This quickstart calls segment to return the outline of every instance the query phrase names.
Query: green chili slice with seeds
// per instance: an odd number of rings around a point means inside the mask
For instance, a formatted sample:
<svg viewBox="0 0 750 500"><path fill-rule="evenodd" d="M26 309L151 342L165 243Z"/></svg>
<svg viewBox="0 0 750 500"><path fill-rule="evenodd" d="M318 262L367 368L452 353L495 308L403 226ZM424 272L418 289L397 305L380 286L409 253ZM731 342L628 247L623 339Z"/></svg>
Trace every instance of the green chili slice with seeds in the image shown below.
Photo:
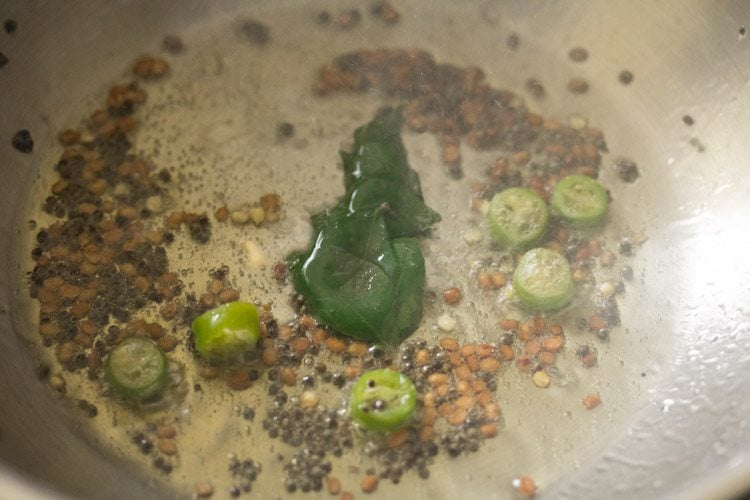
<svg viewBox="0 0 750 500"><path fill-rule="evenodd" d="M535 248L524 254L520 259L513 276L513 287L518 298L527 306L533 309L546 311L559 309L566 305L572 300L575 290L569 263L562 255L549 249L543 248Z"/></svg>
<svg viewBox="0 0 750 500"><path fill-rule="evenodd" d="M512 248L526 248L537 242L544 234L547 228L549 217L549 212L543 199L534 191L524 188L509 188L495 195L491 201L487 215L491 236L505 246Z"/></svg>
<svg viewBox="0 0 750 500"><path fill-rule="evenodd" d="M259 331L260 329L257 308L252 304L241 302L230 302L210 310L196 318L192 324L196 350L204 359L214 362L229 362L242 360L243 355L255 348L260 336Z"/></svg>
<svg viewBox="0 0 750 500"><path fill-rule="evenodd" d="M552 191L550 201L553 213L573 226L582 227L595 225L600 222L606 213L608 204L608 194L601 184L592 178L582 175L569 175L557 182Z"/></svg>
<svg viewBox="0 0 750 500"><path fill-rule="evenodd" d="M154 399L161 395L167 385L169 377L168 362L162 350L150 339L143 337L129 337L118 344L111 350L105 364L105 379L116 394L126 399L138 400L142 401Z"/></svg>
<svg viewBox="0 0 750 500"><path fill-rule="evenodd" d="M353 388L350 405L350 410L352 418L366 429L381 432L389 432L397 429L405 425L414 413L416 407L417 395L416 389L413 383L408 377L397 371L389 369L376 369L365 373L358 379Z"/></svg>

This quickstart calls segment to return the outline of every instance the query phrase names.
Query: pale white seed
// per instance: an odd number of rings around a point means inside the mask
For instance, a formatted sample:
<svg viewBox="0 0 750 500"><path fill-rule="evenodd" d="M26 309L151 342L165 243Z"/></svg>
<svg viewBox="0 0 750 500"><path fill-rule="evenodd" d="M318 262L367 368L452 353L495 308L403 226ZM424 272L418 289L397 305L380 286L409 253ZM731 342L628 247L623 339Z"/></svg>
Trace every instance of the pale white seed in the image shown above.
<svg viewBox="0 0 750 500"><path fill-rule="evenodd" d="M251 221L257 226L261 225L265 221L266 215L264 209L260 206L253 206L248 210L248 215Z"/></svg>
<svg viewBox="0 0 750 500"><path fill-rule="evenodd" d="M230 216L232 222L239 225L244 225L249 221L249 217L248 213L244 211L239 210L237 211L233 211Z"/></svg>
<svg viewBox="0 0 750 500"><path fill-rule="evenodd" d="M456 325L456 320L451 315L447 313L442 313L437 319L437 325L440 330L444 332L450 332L454 330Z"/></svg>
<svg viewBox="0 0 750 500"><path fill-rule="evenodd" d="M549 387L550 383L550 379L546 371L541 370L534 373L532 377L533 382L537 387L541 388L545 388Z"/></svg>

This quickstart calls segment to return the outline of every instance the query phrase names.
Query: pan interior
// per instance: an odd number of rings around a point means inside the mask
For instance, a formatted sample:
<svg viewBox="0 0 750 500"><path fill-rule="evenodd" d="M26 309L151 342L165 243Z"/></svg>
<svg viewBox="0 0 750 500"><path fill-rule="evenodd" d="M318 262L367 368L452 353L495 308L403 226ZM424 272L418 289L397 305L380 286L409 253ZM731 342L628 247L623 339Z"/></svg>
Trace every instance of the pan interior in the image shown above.
<svg viewBox="0 0 750 500"><path fill-rule="evenodd" d="M737 249L750 242L733 230L750 208L739 196L748 181L737 180L736 145L720 151L718 146L732 137L700 126L688 131L679 119L685 109L711 120L708 108L692 105L690 91L672 97L659 66L663 53L639 51L638 33L654 27L649 19L634 23L625 43L602 44L608 37L596 20L601 11L634 8L626 6L550 6L539 12L519 3L511 10L490 2L432 2L429 10L415 2L399 2L403 20L394 28L366 19L351 33L321 28L315 21L320 5L276 1L273 6L215 5L182 11L180 20L149 24L149 36L129 41L127 50L114 54L125 70L139 53L157 51L160 36L177 33L188 47L183 55L170 56L170 77L143 85L149 97L138 113L133 148L159 168L169 168L174 178L166 208L211 213L219 206L238 207L273 191L281 196L285 214L278 224L261 228L214 224L211 243L198 246L182 233L168 249L172 269L179 269L187 290L203 288L209 271L226 264L244 300L272 302L278 320L291 320L290 290L271 279L271 264L310 239L309 214L331 203L344 192L337 150L349 145L353 129L369 120L382 104L399 104L376 92L316 97L310 89L321 65L356 47L418 47L429 51L438 62L482 67L491 86L514 90L532 110L562 122L584 119L605 132L610 153L603 157L600 179L612 195L610 220L600 239L613 251L624 235L641 234L648 238L629 262L636 275L619 301L622 321L606 343L575 327L575 306L560 316L569 342L552 387L541 391L511 365L499 375L497 397L503 413L502 431L477 452L456 458L438 457L427 482L407 473L398 487L382 482L378 492L385 496L407 491L416 498L510 495L512 478L531 474L542 488L564 494L592 495L603 484L585 485L588 471L635 470L632 477L651 478L646 469L664 459L657 451L633 463L626 446L668 432L670 417L706 411L706 373L714 368L741 384L743 375L708 356L715 338L727 359L748 365L750 360L735 353L748 343L747 323L733 322L750 311L739 307L738 294L747 291L747 270ZM189 390L178 403L149 415L147 421L172 420L180 423L178 466L167 476L157 472L132 443L133 431L144 426L144 416L101 396L101 387L78 375L65 373L68 400L86 399L97 404L98 417L79 421L86 438L113 456L119 454L163 486L188 495L196 481L209 480L220 490L229 487L226 456L250 457L264 466L252 491L263 496L278 496L282 482L278 455L290 452L276 441L270 444L257 419L251 424L238 415L248 405L262 415L270 402L261 384L243 392L229 391L221 380L201 380L194 357L179 347L176 358L184 367L188 387L200 382L203 391ZM411 165L420 174L425 199L444 219L423 243L430 291L439 292L454 285L466 291L461 307L450 311L458 323L456 333L468 340L497 341L500 315L515 312L497 296L473 286L477 269L494 255L483 219L470 210L471 186L500 153L462 148L465 178L452 181L441 168L439 144L431 134L403 133ZM100 101L109 84L130 78L124 71L97 75L98 85L49 118L49 137L65 126L75 126ZM48 174L62 148L49 141L37 153L40 176L34 181L23 218L43 227L52 221L38 209L54 179ZM24 341L37 345L35 305L22 294L16 300L15 320ZM370 460L357 451L334 463L337 476L355 489ZM247 18L261 19L270 29L271 43L259 49L238 35L238 23ZM416 337L434 340L440 337L436 319L447 307L440 300L428 302ZM690 22L703 6L693 3L684 16L685 33L651 40L661 49L678 42L690 48ZM633 158L641 167L641 178L633 184L621 182L613 165L617 157ZM575 355L576 345L594 342L600 356L597 368L584 369ZM19 235L18 274L28 271L35 230ZM528 77L542 79L548 92L544 100L534 100L523 91ZM586 95L573 95L565 88L568 79L585 76L593 86ZM586 46L592 57L582 66L566 58L569 46ZM582 395L597 391L604 403L592 412L581 407ZM275 124L286 121L295 125L294 138L279 140ZM635 81L626 87L616 77L621 69L632 69ZM464 236L475 227L483 233L480 243L469 244ZM624 495L641 486L618 482L613 491ZM54 353L39 347L38 355L55 367ZM521 44L513 51L505 45L509 35L517 34ZM729 436L721 441L727 457L735 446ZM704 369L679 375L682 366L705 365ZM322 396L335 403L346 395L331 391ZM580 24L580 30L562 29L562 20ZM711 111L731 109L730 102L717 102ZM731 410L739 412L749 404L745 396ZM143 6L156 16L165 5ZM671 481L650 486L663 494ZM712 169L721 159L728 160L727 169ZM326 11L345 7L325 1ZM719 449L709 466L722 463Z"/></svg>

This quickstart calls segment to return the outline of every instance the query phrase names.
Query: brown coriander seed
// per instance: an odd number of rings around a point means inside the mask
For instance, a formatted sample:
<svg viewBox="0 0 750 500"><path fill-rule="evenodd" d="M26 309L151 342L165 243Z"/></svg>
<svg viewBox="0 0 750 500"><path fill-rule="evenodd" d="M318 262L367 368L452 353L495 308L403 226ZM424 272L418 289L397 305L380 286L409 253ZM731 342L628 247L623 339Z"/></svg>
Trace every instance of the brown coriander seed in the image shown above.
<svg viewBox="0 0 750 500"><path fill-rule="evenodd" d="M588 57L588 53L586 49L582 47L573 47L568 53L569 59L575 62L582 62L586 61Z"/></svg>
<svg viewBox="0 0 750 500"><path fill-rule="evenodd" d="M337 477L333 476L328 476L325 481L326 481L326 487L330 495L338 495L341 491L341 481Z"/></svg>
<svg viewBox="0 0 750 500"><path fill-rule="evenodd" d="M367 493L371 493L377 489L379 479L377 475L373 474L368 474L361 480L361 488L363 492Z"/></svg>
<svg viewBox="0 0 750 500"><path fill-rule="evenodd" d="M447 289L443 293L443 297L445 302L450 305L455 305L460 301L462 297L462 293L460 288L456 287L452 287Z"/></svg>
<svg viewBox="0 0 750 500"><path fill-rule="evenodd" d="M584 79L580 78L573 78L568 81L567 87L570 92L577 94L581 94L585 93L589 90L589 86L588 82Z"/></svg>
<svg viewBox="0 0 750 500"><path fill-rule="evenodd" d="M601 402L601 398L597 392L593 392L585 395L582 401L583 406L588 410L591 410L598 406Z"/></svg>

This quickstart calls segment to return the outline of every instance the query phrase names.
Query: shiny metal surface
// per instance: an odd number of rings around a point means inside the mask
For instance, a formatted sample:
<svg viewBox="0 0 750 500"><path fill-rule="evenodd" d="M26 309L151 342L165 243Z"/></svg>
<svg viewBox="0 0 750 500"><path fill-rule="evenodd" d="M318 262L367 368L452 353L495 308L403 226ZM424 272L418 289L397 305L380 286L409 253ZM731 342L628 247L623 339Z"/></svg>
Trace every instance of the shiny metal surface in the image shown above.
<svg viewBox="0 0 750 500"><path fill-rule="evenodd" d="M650 237L634 261L640 280L630 289L622 307L628 334L614 344L595 377L598 384L615 386L599 420L559 423L567 401L515 402L513 395L503 404L507 424L491 452L438 464L433 479L401 485L416 497L502 498L510 493L506 480L521 470L543 479L543 495L552 498L728 498L750 487L750 267L746 254L749 246L750 186L747 161L750 145L750 36L740 35L740 27L750 25L750 6L744 2L672 1L626 2L446 2L439 10L415 1L393 1L403 12L407 29L395 32L386 44L428 48L438 59L483 67L493 83L522 93L525 78L538 75L549 83L547 101L531 105L562 119L580 113L606 132L610 153L604 160L603 178L613 181L612 160L628 155L640 164L642 177L636 184L617 188L614 217ZM22 279L29 263L18 253L28 235L26 220L39 173L48 169L57 148L54 133L80 117L92 97L99 97L135 55L154 50L166 33L186 34L188 43L246 13L272 18L274 9L288 9L288 23L303 22L317 11L311 4L303 8L291 3L117 2L8 2L0 7L0 18L16 18L20 29L12 37L0 32L0 49L11 62L0 70L0 150L4 180L0 187L0 256L0 330L0 449L0 497L72 495L77 497L146 498L171 494L135 471L129 459L100 446L77 417L34 376L36 362L26 345L32 320ZM382 41L378 32L364 30L299 49L291 29L286 44L303 59ZM11 149L9 139L18 128L32 129L35 141L34 155L23 155ZM563 85L571 76L583 76L593 84L587 96L571 97ZM573 66L565 60L569 46L585 46L592 55L585 65ZM299 97L291 90L267 106L290 110ZM503 46L510 32L519 33L523 50L510 53ZM324 161L342 135L325 136L326 152L312 155ZM626 88L616 80L620 69L631 69L636 79ZM325 106L309 102L303 111L313 117L325 114ZM420 149L429 159L429 140L408 143ZM228 79L227 94L240 93L239 82ZM514 422L545 424L539 433ZM440 193L438 184L427 184L426 196ZM681 121L687 113L696 119L691 128ZM571 435L561 437L554 426L560 425ZM306 69L289 73L304 80ZM182 114L169 115L175 126ZM203 83L208 90L221 79ZM382 496L403 494L393 488Z"/></svg>

